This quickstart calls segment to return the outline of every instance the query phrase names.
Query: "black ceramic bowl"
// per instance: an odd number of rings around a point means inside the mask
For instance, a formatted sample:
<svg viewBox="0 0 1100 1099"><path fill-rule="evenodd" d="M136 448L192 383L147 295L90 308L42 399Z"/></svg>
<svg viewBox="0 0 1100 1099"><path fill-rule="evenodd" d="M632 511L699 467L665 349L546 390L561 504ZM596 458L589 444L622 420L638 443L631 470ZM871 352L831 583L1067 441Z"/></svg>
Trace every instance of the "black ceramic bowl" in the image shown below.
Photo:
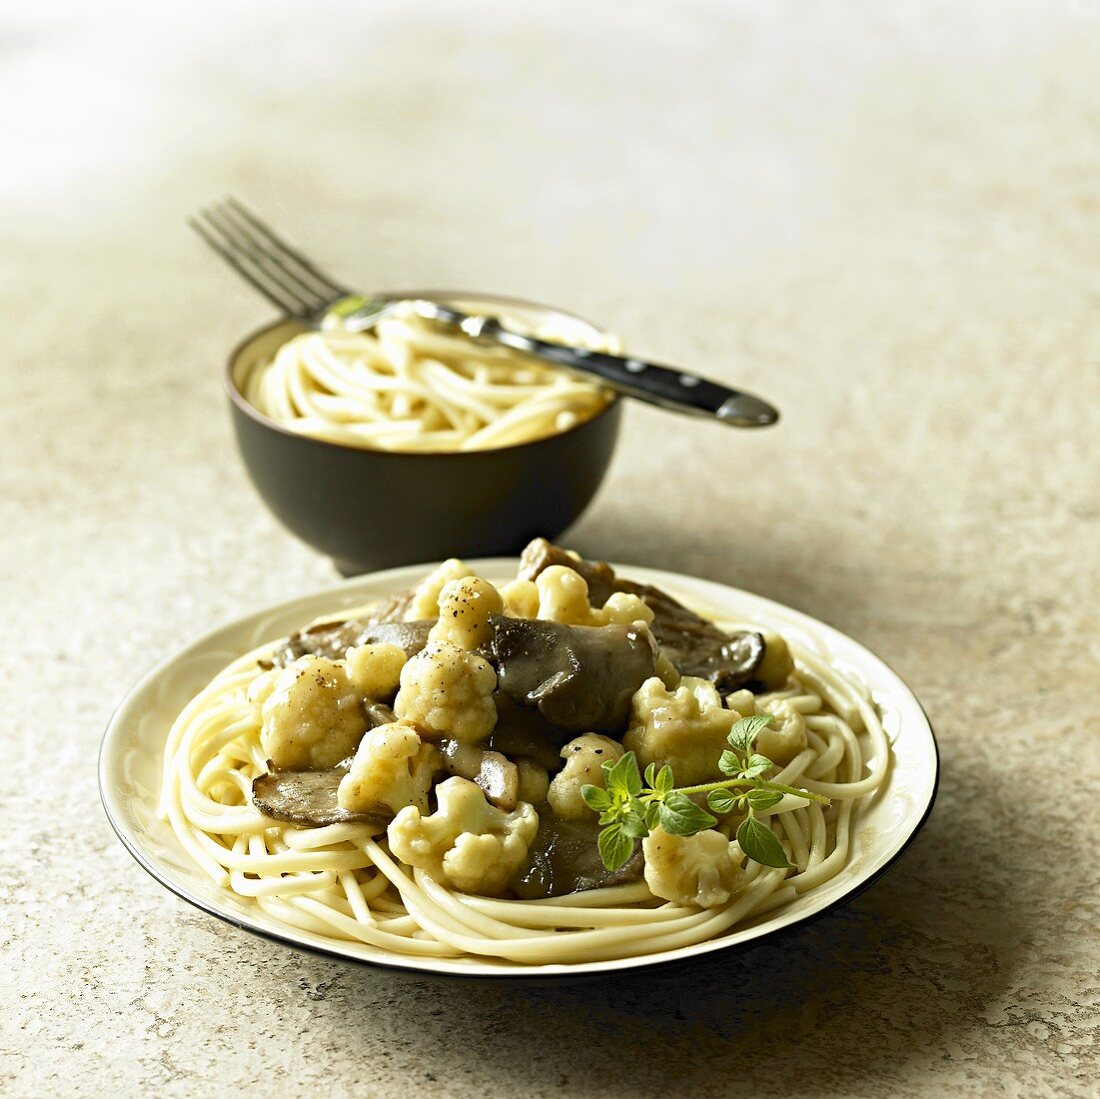
<svg viewBox="0 0 1100 1099"><path fill-rule="evenodd" d="M302 328L296 322L283 320L250 336L231 355L225 378L237 442L250 477L269 508L292 533L331 558L345 575L391 566L458 556L511 555L537 534L553 538L578 518L595 494L607 470L619 429L622 404L617 398L593 418L564 432L531 442L485 451L426 453L405 453L371 450L315 439L288 430L259 412L241 394L246 377ZM435 298L471 311L500 311L531 322L557 317L595 328L561 311L513 299L435 291L413 291L400 296Z"/></svg>

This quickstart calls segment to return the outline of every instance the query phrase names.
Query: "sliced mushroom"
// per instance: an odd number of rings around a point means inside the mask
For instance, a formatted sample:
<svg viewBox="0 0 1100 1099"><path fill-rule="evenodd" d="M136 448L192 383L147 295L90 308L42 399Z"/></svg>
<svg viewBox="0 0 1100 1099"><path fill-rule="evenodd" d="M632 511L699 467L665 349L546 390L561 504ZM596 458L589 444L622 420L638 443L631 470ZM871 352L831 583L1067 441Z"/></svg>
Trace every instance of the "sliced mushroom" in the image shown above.
<svg viewBox="0 0 1100 1099"><path fill-rule="evenodd" d="M437 742L447 773L470 780L480 787L490 803L501 809L509 812L515 809L518 801L519 775L517 765L498 752L482 750L479 746L448 739Z"/></svg>
<svg viewBox="0 0 1100 1099"><path fill-rule="evenodd" d="M331 768L311 771L281 771L268 759L268 773L257 777L253 782L253 803L266 815L276 819L304 825L323 826L336 823L365 822L387 823L395 814L384 804L368 812L351 812L338 805L337 793L340 782L350 769L354 756L349 756ZM397 720L393 710L385 704L366 699L361 703L368 730Z"/></svg>
<svg viewBox="0 0 1100 1099"><path fill-rule="evenodd" d="M366 620L372 623L383 623L404 622L406 613L417 595L414 588L392 594L385 602L374 606Z"/></svg>
<svg viewBox="0 0 1100 1099"><path fill-rule="evenodd" d="M368 729L372 729L382 725L389 724L397 720L396 714L392 708L384 703L375 701L369 698L362 701L362 710L368 721Z"/></svg>
<svg viewBox="0 0 1100 1099"><path fill-rule="evenodd" d="M575 559L565 551L543 539L536 539L527 546L521 557L520 576L531 581L550 565L565 565L580 573L588 583L590 603L601 608L612 593L621 591L639 596L655 614L650 629L665 654L681 674L709 679L724 694L746 684L770 679L757 673L765 659L766 639L756 631L740 631L730 634L683 605L660 588L618 578L608 563Z"/></svg>
<svg viewBox="0 0 1100 1099"><path fill-rule="evenodd" d="M533 899L556 896L635 881L641 878L644 866L640 845L636 844L630 859L617 871L608 871L604 865L598 847L599 825L594 813L590 820L570 821L560 819L546 806L539 806L539 827L524 864L510 884L520 898Z"/></svg>
<svg viewBox="0 0 1100 1099"><path fill-rule="evenodd" d="M258 776L253 783L253 802L263 814L277 820L317 827L340 823L366 822L384 825L392 819L395 813L384 804L365 812L351 812L338 805L337 793L340 782L349 771L350 758L332 768L316 771L294 771L272 772Z"/></svg>
<svg viewBox="0 0 1100 1099"><path fill-rule="evenodd" d="M536 538L525 547L521 556L518 574L520 579L533 581L547 568L555 565L570 568L579 573L587 582L590 605L601 608L615 591L622 590L611 566L605 562L577 558L567 551L543 538Z"/></svg>
<svg viewBox="0 0 1100 1099"><path fill-rule="evenodd" d="M302 655L314 654L333 659L342 659L348 648L364 644L390 643L398 645L411 657L422 650L427 643L429 632L434 622L430 620L409 622L393 621L374 622L369 620L352 619L347 621L322 623L309 627L292 635L283 641L270 657L272 666L285 666Z"/></svg>
<svg viewBox="0 0 1100 1099"><path fill-rule="evenodd" d="M655 672L657 647L646 627L613 625L599 627L569 626L549 621L493 616L492 654L497 665L499 689L522 705L536 706L547 721L571 732L619 732L625 728L633 693Z"/></svg>
<svg viewBox="0 0 1100 1099"><path fill-rule="evenodd" d="M560 747L575 735L572 731L558 728L547 721L537 709L519 704L498 690L494 696L497 712L497 722L484 744L485 749L499 752L511 759L525 758L548 770L556 770L561 764Z"/></svg>

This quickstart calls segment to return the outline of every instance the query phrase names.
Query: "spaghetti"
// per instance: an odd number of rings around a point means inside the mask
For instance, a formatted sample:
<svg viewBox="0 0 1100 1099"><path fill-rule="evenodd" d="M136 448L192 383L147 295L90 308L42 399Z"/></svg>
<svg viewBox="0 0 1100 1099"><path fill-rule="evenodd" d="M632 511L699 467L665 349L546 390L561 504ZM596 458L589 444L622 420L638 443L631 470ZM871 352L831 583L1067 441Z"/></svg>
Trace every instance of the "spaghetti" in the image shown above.
<svg viewBox="0 0 1100 1099"><path fill-rule="evenodd" d="M243 656L223 670L177 717L166 744L161 809L188 855L222 888L228 889L282 924L337 940L360 942L397 956L494 958L530 965L569 964L656 954L713 938L790 902L841 873L852 859L853 830L861 803L881 785L888 771L889 747L880 718L864 687L815 654L790 644L795 670L781 690L755 696L758 709L781 706L803 716L807 743L773 778L829 798L827 807L788 796L766 817L793 868L776 870L748 860L728 903L708 908L660 900L643 880L533 901L465 894L402 862L391 851L383 824L345 823L306 828L265 817L251 802L252 781L268 769L259 719L247 694L273 644Z"/></svg>
<svg viewBox="0 0 1100 1099"><path fill-rule="evenodd" d="M402 451L482 450L519 444L564 431L598 414L611 400L607 390L502 347L483 347L465 337L442 333L411 313L384 318L371 331L355 333L334 326L294 337L281 347L271 361L256 365L242 387L245 398L262 413L289 429L315 438L357 447ZM578 323L574 326L544 325L530 334L595 350L612 349L613 341Z"/></svg>

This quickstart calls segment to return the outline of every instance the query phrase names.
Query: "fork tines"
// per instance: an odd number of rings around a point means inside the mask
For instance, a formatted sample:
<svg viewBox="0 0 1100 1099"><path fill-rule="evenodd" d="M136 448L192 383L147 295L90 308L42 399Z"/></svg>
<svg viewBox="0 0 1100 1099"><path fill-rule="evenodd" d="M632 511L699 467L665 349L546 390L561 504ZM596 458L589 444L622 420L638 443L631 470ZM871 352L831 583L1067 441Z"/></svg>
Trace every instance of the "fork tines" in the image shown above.
<svg viewBox="0 0 1100 1099"><path fill-rule="evenodd" d="M313 318L339 299L348 296L350 291L323 273L307 258L287 243L235 198L229 197L209 206L187 221L211 247L220 255L246 280L285 313L300 318Z"/></svg>

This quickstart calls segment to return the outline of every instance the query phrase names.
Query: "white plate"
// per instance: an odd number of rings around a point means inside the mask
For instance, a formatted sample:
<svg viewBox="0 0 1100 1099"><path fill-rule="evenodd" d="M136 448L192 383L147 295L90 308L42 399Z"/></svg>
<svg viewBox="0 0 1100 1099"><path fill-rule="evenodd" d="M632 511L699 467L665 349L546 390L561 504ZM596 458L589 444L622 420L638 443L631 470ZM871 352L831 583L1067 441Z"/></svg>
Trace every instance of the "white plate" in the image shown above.
<svg viewBox="0 0 1100 1099"><path fill-rule="evenodd" d="M111 825L137 862L162 884L192 904L239 927L302 948L394 968L452 975L523 978L603 973L686 959L753 941L818 916L864 889L898 858L930 813L938 782L938 755L930 724L915 697L899 677L877 657L842 633L805 615L755 595L707 581L631 566L615 566L625 576L662 587L682 600L720 616L775 629L805 647L826 654L832 662L869 685L894 751L887 781L863 807L849 865L836 877L778 910L713 940L656 955L573 965L525 966L499 960L398 957L364 944L342 942L282 925L234 894L216 887L187 857L168 825L156 816L164 744L171 723L186 703L222 668L242 653L295 631L313 619L361 605L414 585L428 571L425 565L375 573L251 614L205 636L155 667L124 698L109 723L101 748L99 771L101 797ZM515 559L492 559L470 562L486 579L501 580L515 576Z"/></svg>

